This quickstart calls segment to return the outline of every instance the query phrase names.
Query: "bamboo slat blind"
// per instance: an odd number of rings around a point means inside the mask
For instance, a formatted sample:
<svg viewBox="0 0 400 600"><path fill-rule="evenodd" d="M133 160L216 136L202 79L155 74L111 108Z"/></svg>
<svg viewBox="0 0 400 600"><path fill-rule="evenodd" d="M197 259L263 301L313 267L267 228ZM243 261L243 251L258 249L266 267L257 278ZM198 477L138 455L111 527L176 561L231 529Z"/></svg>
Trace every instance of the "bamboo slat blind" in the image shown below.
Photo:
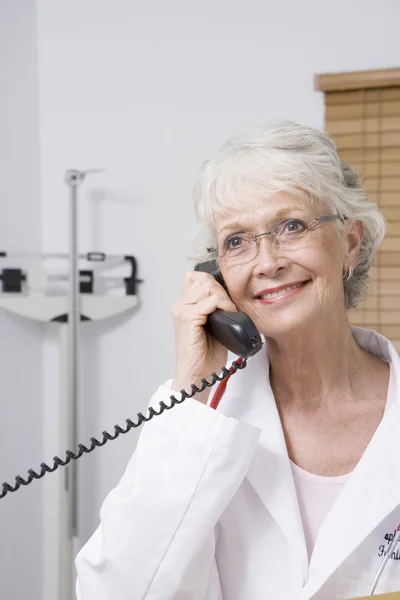
<svg viewBox="0 0 400 600"><path fill-rule="evenodd" d="M337 145L340 157L348 162L361 174L371 201L375 202L386 216L388 228L386 235L377 254L371 274L372 278L372 292L367 300L349 313L351 323L374 329L390 339L400 353L400 69L375 72L357 73L352 88L351 81L351 73L342 75L346 85L340 86L340 75L324 75L318 77L317 88L325 92L325 128L331 134ZM380 77L373 77L376 72Z"/></svg>

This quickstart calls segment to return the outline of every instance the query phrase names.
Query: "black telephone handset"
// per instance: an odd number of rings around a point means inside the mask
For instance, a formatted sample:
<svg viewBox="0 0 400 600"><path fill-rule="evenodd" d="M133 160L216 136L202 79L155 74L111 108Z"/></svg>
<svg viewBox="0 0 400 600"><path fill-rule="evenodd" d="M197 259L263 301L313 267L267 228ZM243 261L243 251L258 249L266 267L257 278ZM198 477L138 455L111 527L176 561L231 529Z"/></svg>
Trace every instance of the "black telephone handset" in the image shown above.
<svg viewBox="0 0 400 600"><path fill-rule="evenodd" d="M210 314L207 321L206 327L215 338L225 347L230 351L238 356L245 357L253 356L262 348L262 341L259 333L252 320L244 312L228 312L218 309ZM217 265L216 261L213 260L197 264L194 269L196 271L201 271L209 273L220 283L229 294L228 290Z"/></svg>
<svg viewBox="0 0 400 600"><path fill-rule="evenodd" d="M57 456L53 457L53 464L49 466L42 462L38 471L30 469L26 477L16 476L14 485L4 482L0 488L0 499L4 498L8 493L15 492L23 486L30 484L33 480L42 478L47 473L53 472L62 466L67 466L72 460L76 460L85 454L90 453L97 447L105 445L108 441L113 440L157 416L183 402L188 398L192 398L196 393L201 392L207 387L212 387L217 381L221 382L227 379L238 370L246 367L247 358L257 353L262 348L262 340L252 320L244 312L227 312L218 309L209 315L206 326L214 337L229 350L241 358L233 362L229 370L224 366L221 376L213 372L210 377L211 382L203 378L201 388L192 383L191 392L182 390L179 398L173 395L170 396L170 405L160 402L158 409L150 407L146 415L138 413L136 422L127 419L124 427L115 424L113 434L103 430L101 440L92 437L88 446L80 443L75 451L67 450L63 459ZM229 294L224 281L215 261L209 261L196 265L195 270L207 272L214 276Z"/></svg>

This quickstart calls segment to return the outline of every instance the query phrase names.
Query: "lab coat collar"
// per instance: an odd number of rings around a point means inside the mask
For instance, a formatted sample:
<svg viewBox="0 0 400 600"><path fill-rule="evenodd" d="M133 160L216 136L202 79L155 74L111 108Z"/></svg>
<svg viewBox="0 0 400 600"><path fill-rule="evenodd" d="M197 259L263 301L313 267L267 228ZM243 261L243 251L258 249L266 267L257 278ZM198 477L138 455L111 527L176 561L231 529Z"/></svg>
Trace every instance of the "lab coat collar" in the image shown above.
<svg viewBox="0 0 400 600"><path fill-rule="evenodd" d="M361 347L391 363L391 387L396 390L395 401L382 420L365 452L320 530L310 564L310 571L313 575L307 584L309 568L304 532L282 427L272 390L269 384L269 364L266 346L248 362L247 368L235 374L220 405L221 412L249 423L262 430L256 450L247 475L248 480L282 531L297 559L304 587L304 598L309 598L370 533L400 502L400 477L396 477L398 470L398 455L391 450L390 442L396 439L400 428L400 358L390 341L375 332L357 327L352 327L353 336Z"/></svg>

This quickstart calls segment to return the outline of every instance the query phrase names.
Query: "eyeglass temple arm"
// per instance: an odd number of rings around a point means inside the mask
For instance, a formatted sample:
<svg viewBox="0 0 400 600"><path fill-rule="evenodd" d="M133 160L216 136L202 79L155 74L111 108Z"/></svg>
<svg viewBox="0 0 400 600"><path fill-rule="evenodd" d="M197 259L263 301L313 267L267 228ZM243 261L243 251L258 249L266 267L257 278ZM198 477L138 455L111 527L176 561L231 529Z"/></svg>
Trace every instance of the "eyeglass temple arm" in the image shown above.
<svg viewBox="0 0 400 600"><path fill-rule="evenodd" d="M333 215L323 216L318 218L320 222L324 222L331 221L339 219L339 220L344 221L346 220L346 217L343 217L337 214Z"/></svg>

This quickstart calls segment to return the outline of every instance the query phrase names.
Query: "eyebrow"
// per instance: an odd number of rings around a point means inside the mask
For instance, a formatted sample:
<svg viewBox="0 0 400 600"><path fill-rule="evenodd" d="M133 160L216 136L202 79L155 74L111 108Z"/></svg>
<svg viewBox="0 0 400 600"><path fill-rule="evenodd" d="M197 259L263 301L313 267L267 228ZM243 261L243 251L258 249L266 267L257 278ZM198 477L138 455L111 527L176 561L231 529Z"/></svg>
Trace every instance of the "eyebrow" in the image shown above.
<svg viewBox="0 0 400 600"><path fill-rule="evenodd" d="M278 210L275 217L273 223L275 220L279 220L285 217L291 213L295 211L300 211L304 210L304 206L291 206L293 207L282 208ZM236 222L231 222L226 225L219 231L218 235L222 233L225 229L239 229L244 230L245 228L242 223Z"/></svg>
<svg viewBox="0 0 400 600"><path fill-rule="evenodd" d="M294 207L283 208L278 210L276 214L276 218L279 219L286 216L292 212L295 211L302 211L304 210L304 206L292 206Z"/></svg>

